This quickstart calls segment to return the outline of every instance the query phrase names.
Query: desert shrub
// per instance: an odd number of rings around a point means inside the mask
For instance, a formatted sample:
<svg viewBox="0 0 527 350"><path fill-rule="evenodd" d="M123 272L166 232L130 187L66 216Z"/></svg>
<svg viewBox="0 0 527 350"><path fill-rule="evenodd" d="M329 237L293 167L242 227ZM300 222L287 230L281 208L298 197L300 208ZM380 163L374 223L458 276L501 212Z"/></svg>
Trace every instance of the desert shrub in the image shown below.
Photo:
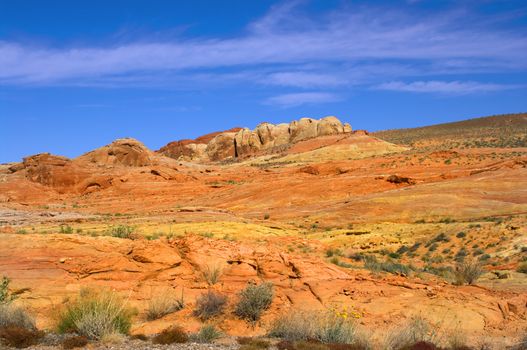
<svg viewBox="0 0 527 350"><path fill-rule="evenodd" d="M472 255L475 256L481 255L484 254L484 250L480 248L479 248L475 250L474 250Z"/></svg>
<svg viewBox="0 0 527 350"><path fill-rule="evenodd" d="M197 333L192 336L191 339L199 343L211 343L215 340L219 338L223 335L221 331L220 331L213 325L203 325Z"/></svg>
<svg viewBox="0 0 527 350"><path fill-rule="evenodd" d="M386 260L385 262L379 262L375 256L366 256L364 267L369 270L378 272L382 271L394 274L402 275L406 276L409 275L412 270L410 266L398 263L390 260Z"/></svg>
<svg viewBox="0 0 527 350"><path fill-rule="evenodd" d="M421 245L421 243L419 242L417 242L413 244L409 249L410 252L415 252Z"/></svg>
<svg viewBox="0 0 527 350"><path fill-rule="evenodd" d="M60 227L60 233L67 234L72 234L73 232L73 228L71 226L67 225L66 226L62 225Z"/></svg>
<svg viewBox="0 0 527 350"><path fill-rule="evenodd" d="M0 327L16 327L31 330L36 330L35 323L33 319L23 308L9 304L0 305Z"/></svg>
<svg viewBox="0 0 527 350"><path fill-rule="evenodd" d="M151 341L155 344L161 344L166 345L176 343L184 343L188 342L189 338L185 331L180 327L178 326L174 326L164 330L159 334L155 336Z"/></svg>
<svg viewBox="0 0 527 350"><path fill-rule="evenodd" d="M16 296L9 292L9 285L11 281L8 277L4 276L3 276L1 281L0 282L0 305L9 303L15 299L16 299Z"/></svg>
<svg viewBox="0 0 527 350"><path fill-rule="evenodd" d="M108 291L99 291L88 289L83 289L80 293L77 299L66 304L59 316L57 330L61 333L75 332L88 338L98 340L111 334L128 334L131 326L131 319L135 312L133 309L126 307L125 303L119 296L112 292Z"/></svg>
<svg viewBox="0 0 527 350"><path fill-rule="evenodd" d="M211 266L207 265L203 271L202 273L205 280L209 285L213 285L217 283L221 277L223 271L222 270L221 266Z"/></svg>
<svg viewBox="0 0 527 350"><path fill-rule="evenodd" d="M21 348L25 348L37 344L43 336L43 332L32 329L16 326L9 326L5 327L0 327L0 342L1 342L10 347Z"/></svg>
<svg viewBox="0 0 527 350"><path fill-rule="evenodd" d="M395 252L400 255L404 254L410 250L409 246L403 245Z"/></svg>
<svg viewBox="0 0 527 350"><path fill-rule="evenodd" d="M62 341L62 345L63 349L71 349L84 347L88 344L88 340L86 337L82 336L73 336L71 337L66 338Z"/></svg>
<svg viewBox="0 0 527 350"><path fill-rule="evenodd" d="M222 313L227 302L227 297L220 293L209 290L208 292L204 293L197 298L196 302L196 306L193 315L203 320L207 320Z"/></svg>
<svg viewBox="0 0 527 350"><path fill-rule="evenodd" d="M130 226L126 225L120 225L112 227L108 230L109 235L110 235L114 237L128 239L134 239L135 237L135 227Z"/></svg>
<svg viewBox="0 0 527 350"><path fill-rule="evenodd" d="M392 331L392 332L387 335L385 347L387 349L393 350L414 349L414 345L421 342L424 343L429 343L433 344L437 342L437 334L433 329L433 328L427 321L420 317L414 317L405 325ZM436 349L434 348L424 347L418 349Z"/></svg>
<svg viewBox="0 0 527 350"><path fill-rule="evenodd" d="M484 272L480 263L472 261L468 261L458 264L456 267L454 275L455 275L455 284L459 285L468 284L470 285L476 282L483 273Z"/></svg>
<svg viewBox="0 0 527 350"><path fill-rule="evenodd" d="M180 310L184 308L183 293L181 298L177 298L169 292L166 291L152 298L149 302L148 307L146 311L146 318L150 321L158 319L166 315Z"/></svg>
<svg viewBox="0 0 527 350"><path fill-rule="evenodd" d="M461 263L461 261L462 263L467 255L467 252L465 248L463 247L456 253L455 258L456 261Z"/></svg>
<svg viewBox="0 0 527 350"><path fill-rule="evenodd" d="M516 271L522 273L527 274L527 263L525 262L520 264L519 264Z"/></svg>
<svg viewBox="0 0 527 350"><path fill-rule="evenodd" d="M344 261L341 261L338 256L334 256L330 259L330 263L334 264L341 267L347 268L351 268L352 266L352 265Z"/></svg>
<svg viewBox="0 0 527 350"><path fill-rule="evenodd" d="M323 343L342 343L351 344L357 341L358 338L354 322L349 318L332 311L302 311L297 310L284 314L275 319L271 327L269 335L291 341L308 340L313 339Z"/></svg>
<svg viewBox="0 0 527 350"><path fill-rule="evenodd" d="M466 233L462 231L460 233L459 231L456 235L457 238L462 238L466 237Z"/></svg>
<svg viewBox="0 0 527 350"><path fill-rule="evenodd" d="M486 261L491 258L490 254L484 254L480 256L479 256L478 260L481 261Z"/></svg>
<svg viewBox="0 0 527 350"><path fill-rule="evenodd" d="M326 257L341 256L343 254L341 250L337 248L330 248L325 251Z"/></svg>
<svg viewBox="0 0 527 350"><path fill-rule="evenodd" d="M387 255L391 258L394 259L398 259L400 258L400 254L396 252L391 252Z"/></svg>
<svg viewBox="0 0 527 350"><path fill-rule="evenodd" d="M254 322L259 320L263 312L268 309L272 302L274 294L273 289L273 284L268 282L257 285L255 284L249 284L240 294L240 299L236 308L235 312L238 317Z"/></svg>

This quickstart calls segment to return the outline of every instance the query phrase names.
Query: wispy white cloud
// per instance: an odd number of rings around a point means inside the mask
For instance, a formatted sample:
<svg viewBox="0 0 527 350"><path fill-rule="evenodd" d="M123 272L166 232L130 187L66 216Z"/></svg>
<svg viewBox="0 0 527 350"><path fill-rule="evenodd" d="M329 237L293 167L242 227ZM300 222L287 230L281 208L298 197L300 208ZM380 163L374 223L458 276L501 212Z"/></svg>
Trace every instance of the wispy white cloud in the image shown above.
<svg viewBox="0 0 527 350"><path fill-rule="evenodd" d="M336 75L319 73L295 71L297 72L280 72L271 74L262 79L262 83L274 85L297 87L303 88L324 87L332 87L346 84L347 80Z"/></svg>
<svg viewBox="0 0 527 350"><path fill-rule="evenodd" d="M298 0L277 6L260 19L250 24L242 35L229 38L183 38L152 42L139 41L111 46L51 48L26 45L16 42L0 41L0 85L44 85L57 84L83 86L175 85L204 83L207 76L227 77L252 83L311 88L334 87L351 83L358 79L362 81L377 77L377 81L401 79L408 76L438 72L454 72L458 74L470 72L476 67L479 71L494 72L526 70L527 37L524 31L507 31L495 26L485 25L485 19L465 13L440 13L436 15L384 11L371 7L361 7L319 14L315 18L300 12ZM307 64L332 66L322 71L315 69L290 69ZM227 75L217 71L224 69L232 70ZM339 70L344 65L348 68Z"/></svg>
<svg viewBox="0 0 527 350"><path fill-rule="evenodd" d="M509 85L489 83L485 83L470 81L415 81L411 82L393 81L378 85L376 89L396 91L422 93L435 93L451 95L459 95L492 92L517 88L520 86L514 85Z"/></svg>
<svg viewBox="0 0 527 350"><path fill-rule="evenodd" d="M275 96L268 98L265 102L266 104L275 105L282 107L293 107L306 104L318 104L334 102L340 100L340 97L336 94L324 92L302 92L300 93L293 93L283 94Z"/></svg>

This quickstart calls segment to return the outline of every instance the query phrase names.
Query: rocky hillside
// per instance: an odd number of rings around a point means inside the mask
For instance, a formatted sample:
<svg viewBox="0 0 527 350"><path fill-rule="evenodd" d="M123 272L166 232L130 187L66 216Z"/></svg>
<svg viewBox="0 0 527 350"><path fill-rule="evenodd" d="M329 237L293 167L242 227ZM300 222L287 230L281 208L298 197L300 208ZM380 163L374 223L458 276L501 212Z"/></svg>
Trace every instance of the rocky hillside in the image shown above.
<svg viewBox="0 0 527 350"><path fill-rule="evenodd" d="M447 149L455 147L471 148L488 147L496 148L505 147L527 147L527 113L519 113L477 118L454 122L416 128L388 130L373 133L373 135L389 142L422 148L435 149Z"/></svg>

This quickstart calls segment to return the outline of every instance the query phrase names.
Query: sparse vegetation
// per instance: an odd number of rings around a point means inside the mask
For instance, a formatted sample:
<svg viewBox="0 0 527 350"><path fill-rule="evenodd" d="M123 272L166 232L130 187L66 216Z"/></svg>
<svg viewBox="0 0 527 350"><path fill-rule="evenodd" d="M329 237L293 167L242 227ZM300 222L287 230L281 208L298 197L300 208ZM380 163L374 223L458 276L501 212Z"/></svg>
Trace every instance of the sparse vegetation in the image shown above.
<svg viewBox="0 0 527 350"><path fill-rule="evenodd" d="M9 286L11 281L8 277L4 276L3 276L0 282L0 306L3 304L7 304L11 302L15 299L16 299L16 296L12 294L9 290Z"/></svg>
<svg viewBox="0 0 527 350"><path fill-rule="evenodd" d="M459 231L456 235L457 238L462 238L466 237L466 233L462 231L460 233Z"/></svg>
<svg viewBox="0 0 527 350"><path fill-rule="evenodd" d="M219 282L220 279L222 274L223 270L221 266L217 265L211 266L213 265L207 265L204 269L202 273L205 280L209 285L213 285Z"/></svg>
<svg viewBox="0 0 527 350"><path fill-rule="evenodd" d="M224 295L214 291L210 290L207 292L202 294L197 298L196 303L195 310L193 311L193 315L203 320L207 320L213 317L220 315L223 311L226 305L227 301L227 297Z"/></svg>
<svg viewBox="0 0 527 350"><path fill-rule="evenodd" d="M33 319L26 311L26 310L18 306L11 304L0 304L0 328L11 327L27 329L32 330L36 330L35 323Z"/></svg>
<svg viewBox="0 0 527 350"><path fill-rule="evenodd" d="M359 336L353 319L353 315L330 310L324 311L306 311L294 310L294 311L286 313L276 319L272 325L269 335L291 341L314 340L322 343L335 344L364 344L364 339Z"/></svg>
<svg viewBox="0 0 527 350"><path fill-rule="evenodd" d="M522 273L527 274L527 262L522 262L524 263L520 263L519 266L518 266L516 271Z"/></svg>
<svg viewBox="0 0 527 350"><path fill-rule="evenodd" d="M190 337L193 341L200 343L211 343L217 339L222 337L222 332L217 329L214 325L206 325L202 326L198 332Z"/></svg>
<svg viewBox="0 0 527 350"><path fill-rule="evenodd" d="M235 310L236 315L243 319L253 322L259 320L263 312L270 307L274 295L272 283L267 282L259 285L253 284L249 284L240 294L240 299Z"/></svg>
<svg viewBox="0 0 527 350"><path fill-rule="evenodd" d="M65 234L72 234L74 230L73 229L71 226L67 225L61 225L60 228L60 233Z"/></svg>
<svg viewBox="0 0 527 350"><path fill-rule="evenodd" d="M147 320L155 320L160 318L171 313L178 311L184 308L183 290L180 298L175 297L171 291L165 291L160 294L154 297L150 300L147 308L146 315Z"/></svg>
<svg viewBox="0 0 527 350"><path fill-rule="evenodd" d="M99 340L106 336L117 333L120 334L128 334L131 326L131 319L135 312L134 310L127 307L123 299L113 292L104 290L82 289L77 299L66 304L64 308L60 313L57 328L60 333L67 333L74 332L90 339Z"/></svg>
<svg viewBox="0 0 527 350"><path fill-rule="evenodd" d="M386 342L386 348L393 350L414 349L414 345L421 342L422 343L434 344L437 340L437 334L429 323L421 317L414 317L407 324L399 328L393 330L388 336ZM435 349L435 347L422 347L422 349Z"/></svg>
<svg viewBox="0 0 527 350"><path fill-rule="evenodd" d="M410 274L412 270L410 266L402 264L389 260L382 262L378 261L376 257L372 255L365 257L364 262L365 260L364 267L367 269L376 272L384 271L385 272L406 276Z"/></svg>
<svg viewBox="0 0 527 350"><path fill-rule="evenodd" d="M483 273L482 267L480 263L472 261L467 261L457 265L455 271L455 284L458 285L468 284L470 285L475 283Z"/></svg>
<svg viewBox="0 0 527 350"><path fill-rule="evenodd" d="M134 227L126 225L120 225L112 227L106 232L110 235L114 237L126 239L133 239L136 237L135 234L136 229Z"/></svg>

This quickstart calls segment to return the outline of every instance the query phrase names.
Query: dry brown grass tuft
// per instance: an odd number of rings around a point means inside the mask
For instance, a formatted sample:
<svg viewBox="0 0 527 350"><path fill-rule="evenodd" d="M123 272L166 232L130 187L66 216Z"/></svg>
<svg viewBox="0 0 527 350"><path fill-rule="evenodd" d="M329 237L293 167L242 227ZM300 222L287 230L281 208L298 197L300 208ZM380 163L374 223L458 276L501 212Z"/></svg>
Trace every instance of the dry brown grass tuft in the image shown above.
<svg viewBox="0 0 527 350"><path fill-rule="evenodd" d="M71 337L66 338L62 341L62 345L63 349L71 349L84 347L88 344L88 340L86 337L82 336L73 336Z"/></svg>
<svg viewBox="0 0 527 350"><path fill-rule="evenodd" d="M151 341L155 344L160 344L165 345L177 343L184 343L188 342L189 338L187 334L180 326L174 326L164 330L159 334L155 336Z"/></svg>
<svg viewBox="0 0 527 350"><path fill-rule="evenodd" d="M222 313L226 305L227 301L227 297L220 293L209 290L208 292L204 293L197 298L196 302L196 306L193 315L203 320L207 320Z"/></svg>
<svg viewBox="0 0 527 350"><path fill-rule="evenodd" d="M10 347L19 348L25 348L34 345L38 344L39 340L43 337L43 333L34 329L29 329L17 326L9 326L0 328L0 340L6 345Z"/></svg>

